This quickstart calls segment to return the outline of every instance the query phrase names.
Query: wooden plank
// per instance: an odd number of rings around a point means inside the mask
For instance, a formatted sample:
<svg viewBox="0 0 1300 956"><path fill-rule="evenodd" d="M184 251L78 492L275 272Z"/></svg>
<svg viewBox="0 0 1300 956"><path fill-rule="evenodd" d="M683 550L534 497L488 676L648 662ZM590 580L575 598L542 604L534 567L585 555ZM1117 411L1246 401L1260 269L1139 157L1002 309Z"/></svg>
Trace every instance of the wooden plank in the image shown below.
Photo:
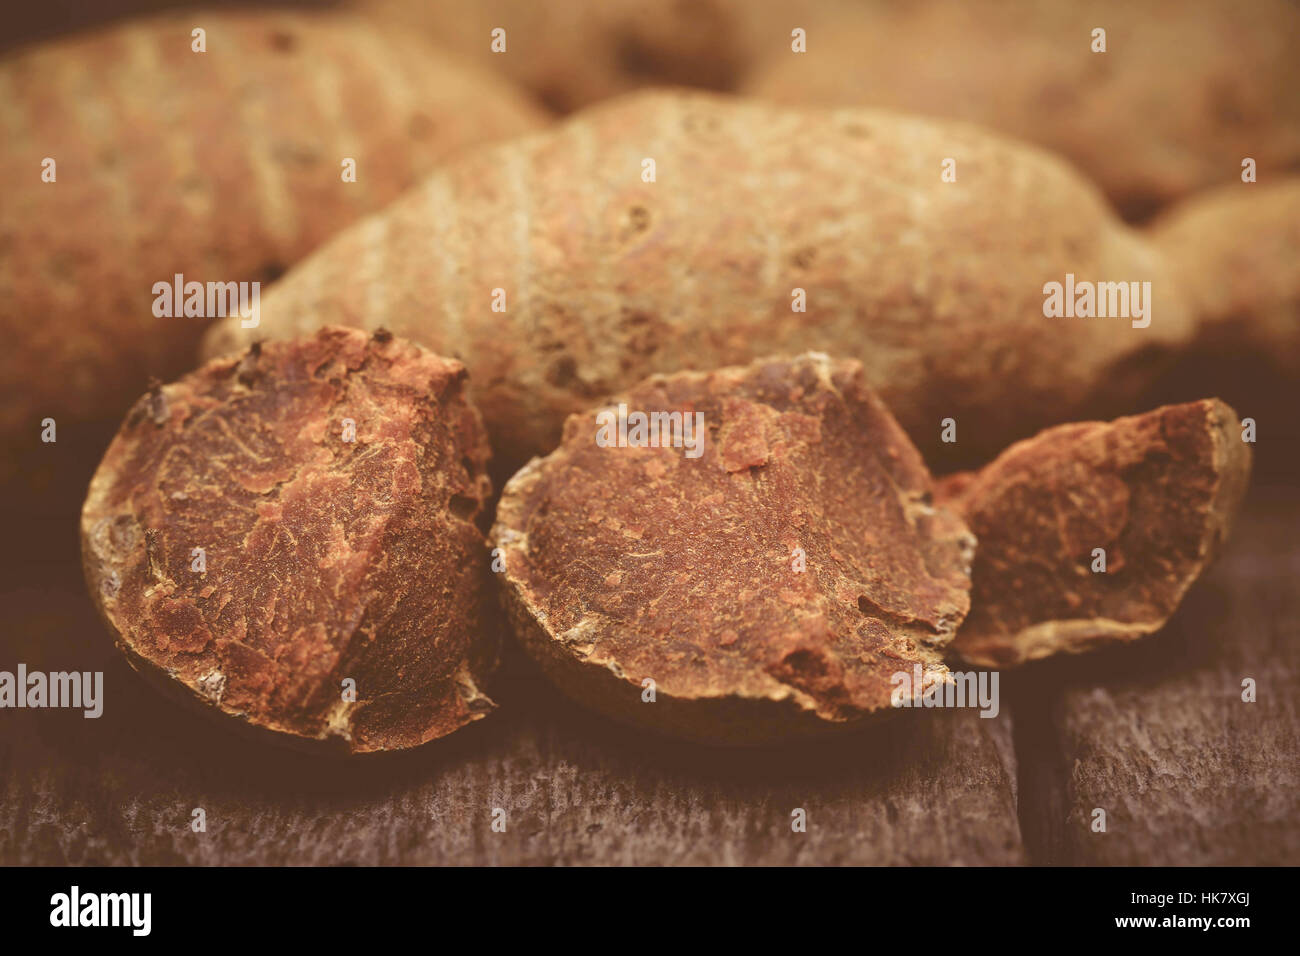
<svg viewBox="0 0 1300 956"><path fill-rule="evenodd" d="M1300 864L1300 592L1300 506L1291 487L1251 488L1247 508L1220 562L1194 587L1164 631L1133 646L1072 661L1054 661L1035 672L1034 691L1011 695L1018 722L1045 729L1022 737L1020 751L1035 767L1061 771L1054 785L1034 773L1032 792L1024 795L1031 816L1054 816L1044 824L1028 822L1025 835L1037 862L1133 865ZM1256 680L1259 700L1252 704L1242 702L1242 679ZM1107 811L1106 833L1091 830L1095 807Z"/></svg>
<svg viewBox="0 0 1300 956"><path fill-rule="evenodd" d="M32 669L105 670L105 713L96 721L63 711L6 711L0 744L0 864L422 864L426 863L573 864L1015 863L1023 861L1014 801L1014 770L1007 719L983 720L973 712L906 712L869 735L783 752L712 751L665 741L611 725L560 698L523 660L511 659L498 689L502 712L422 752L354 761L329 760L258 745L161 699L122 663L72 580L58 587L46 582L12 590L1 599L8 626L0 646L0 669L24 660ZM791 832L791 811L807 810L808 832ZM192 809L206 811L207 833L190 831ZM492 809L506 810L506 833L492 832Z"/></svg>
<svg viewBox="0 0 1300 956"><path fill-rule="evenodd" d="M873 735L785 753L709 752L609 726L555 695L522 660L512 660L497 691L503 712L423 752L348 764L254 745L158 697L120 662L80 590L75 567L13 569L1 600L0 669L25 661L34 669L104 669L107 709L97 722L63 711L0 712L0 863L1009 863L1025 859L1017 823L1016 778L1029 860L1042 863L1300 863L1298 659L1300 508L1287 489L1256 489L1223 558L1195 588L1163 634L1113 652L1049 662L1004 677L1003 718L989 721L968 713L905 714ZM1240 679L1248 675L1260 683L1257 704L1240 703ZM795 806L808 810L809 833L793 834L788 824ZM1094 806L1108 810L1108 833L1095 835L1088 827ZM206 809L208 833L189 831L190 810ZM507 810L507 833L491 832L491 809ZM1017 717L1013 743L1007 710Z"/></svg>

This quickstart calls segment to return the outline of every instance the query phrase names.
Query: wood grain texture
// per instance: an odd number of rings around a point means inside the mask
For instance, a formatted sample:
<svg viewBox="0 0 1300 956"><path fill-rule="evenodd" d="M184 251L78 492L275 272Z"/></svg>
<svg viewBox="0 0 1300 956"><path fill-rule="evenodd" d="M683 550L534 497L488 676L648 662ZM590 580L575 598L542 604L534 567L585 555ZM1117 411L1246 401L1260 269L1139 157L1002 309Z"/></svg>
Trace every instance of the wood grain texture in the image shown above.
<svg viewBox="0 0 1300 956"><path fill-rule="evenodd" d="M1242 518L1219 563L1197 584L1163 633L1115 651L1033 665L1003 679L1003 718L933 712L886 729L884 735L795 751L736 754L672 744L615 727L562 700L520 659L512 658L494 691L501 713L426 749L388 758L343 763L258 747L157 697L117 657L71 570L48 563L11 572L1 603L0 668L103 669L108 704L97 722L66 711L0 711L0 864L545 863L1253 863L1300 862L1297 643L1300 504L1286 488L1251 488ZM1091 834L1088 814L1095 805L1109 809L1109 833ZM1241 676L1259 679L1259 703L1239 703ZM194 807L207 810L208 833L194 835L187 826ZM809 833L790 832L790 810L808 810ZM491 808L507 809L507 833L491 832ZM48 533L73 541L73 521Z"/></svg>
<svg viewBox="0 0 1300 956"><path fill-rule="evenodd" d="M1292 487L1252 488L1247 509L1222 558L1194 589L1162 632L1135 645L1069 661L1050 661L1028 670L1011 701L1020 725L1039 729L1020 738L1019 756L1036 767L1027 795L1042 812L1026 831L1035 861L1053 863L1137 865L1297 865L1300 861L1300 639L1296 579L1300 569L1300 511ZM1259 697L1254 704L1242 702L1242 679L1255 678ZM1094 807L1107 810L1107 833L1090 830Z"/></svg>
<svg viewBox="0 0 1300 956"><path fill-rule="evenodd" d="M0 641L0 667L104 669L107 704L99 721L64 711L4 711L0 718L0 864L344 864L1015 863L1023 860L1014 803L1014 769L998 757L1009 754L1004 718L983 721L972 712L906 714L883 734L794 751L738 753L697 749L615 727L562 700L523 659L512 659L494 691L502 712L431 747L404 755L346 762L266 748L174 707L145 686L115 655L87 601L48 584L11 591L2 600L10 626ZM206 810L208 831L198 835L188 828L193 807ZM808 833L791 832L791 811L800 806L808 812ZM505 834L490 829L494 806L507 810Z"/></svg>

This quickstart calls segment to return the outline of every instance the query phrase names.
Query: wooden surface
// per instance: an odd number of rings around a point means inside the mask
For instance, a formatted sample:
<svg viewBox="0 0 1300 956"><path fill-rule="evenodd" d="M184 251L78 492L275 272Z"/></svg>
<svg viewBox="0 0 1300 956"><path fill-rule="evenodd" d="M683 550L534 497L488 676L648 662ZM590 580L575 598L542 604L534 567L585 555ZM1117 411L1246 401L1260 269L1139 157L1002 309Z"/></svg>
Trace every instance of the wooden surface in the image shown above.
<svg viewBox="0 0 1300 956"><path fill-rule="evenodd" d="M1035 859L1045 862L1134 865L1171 864L1275 865L1300 863L1300 703L1300 512L1294 490L1256 487L1224 557L1190 593L1166 629L1142 644L1072 662L1050 662L1042 687L1024 688L1012 708L1023 724L1036 730L1021 737L1022 754L1041 771L1028 786L1040 811L1025 831ZM1107 811L1107 832L1098 834L1090 828L1095 808ZM1256 703L1242 702L1244 678L1256 681Z"/></svg>
<svg viewBox="0 0 1300 956"><path fill-rule="evenodd" d="M495 690L503 709L492 718L413 754L350 761L325 759L249 742L160 698L120 661L80 590L77 568L49 563L11 569L1 601L0 668L104 670L106 706L99 721L65 711L0 711L0 864L743 863L1299 863L1297 622L1300 618L1300 506L1285 489L1256 488L1225 556L1191 594L1164 633L1138 646L1003 674L1002 717L988 721L966 712L905 712L869 735L783 752L724 752L681 746L610 725L558 697L523 660L511 659ZM1240 703L1242 676L1258 679L1259 703ZM57 543L73 528L53 521L38 532ZM1088 828L1094 806L1108 810L1108 832ZM808 833L791 832L791 811L807 810ZM207 833L191 832L191 810L206 811ZM495 807L506 810L506 833L490 828Z"/></svg>

